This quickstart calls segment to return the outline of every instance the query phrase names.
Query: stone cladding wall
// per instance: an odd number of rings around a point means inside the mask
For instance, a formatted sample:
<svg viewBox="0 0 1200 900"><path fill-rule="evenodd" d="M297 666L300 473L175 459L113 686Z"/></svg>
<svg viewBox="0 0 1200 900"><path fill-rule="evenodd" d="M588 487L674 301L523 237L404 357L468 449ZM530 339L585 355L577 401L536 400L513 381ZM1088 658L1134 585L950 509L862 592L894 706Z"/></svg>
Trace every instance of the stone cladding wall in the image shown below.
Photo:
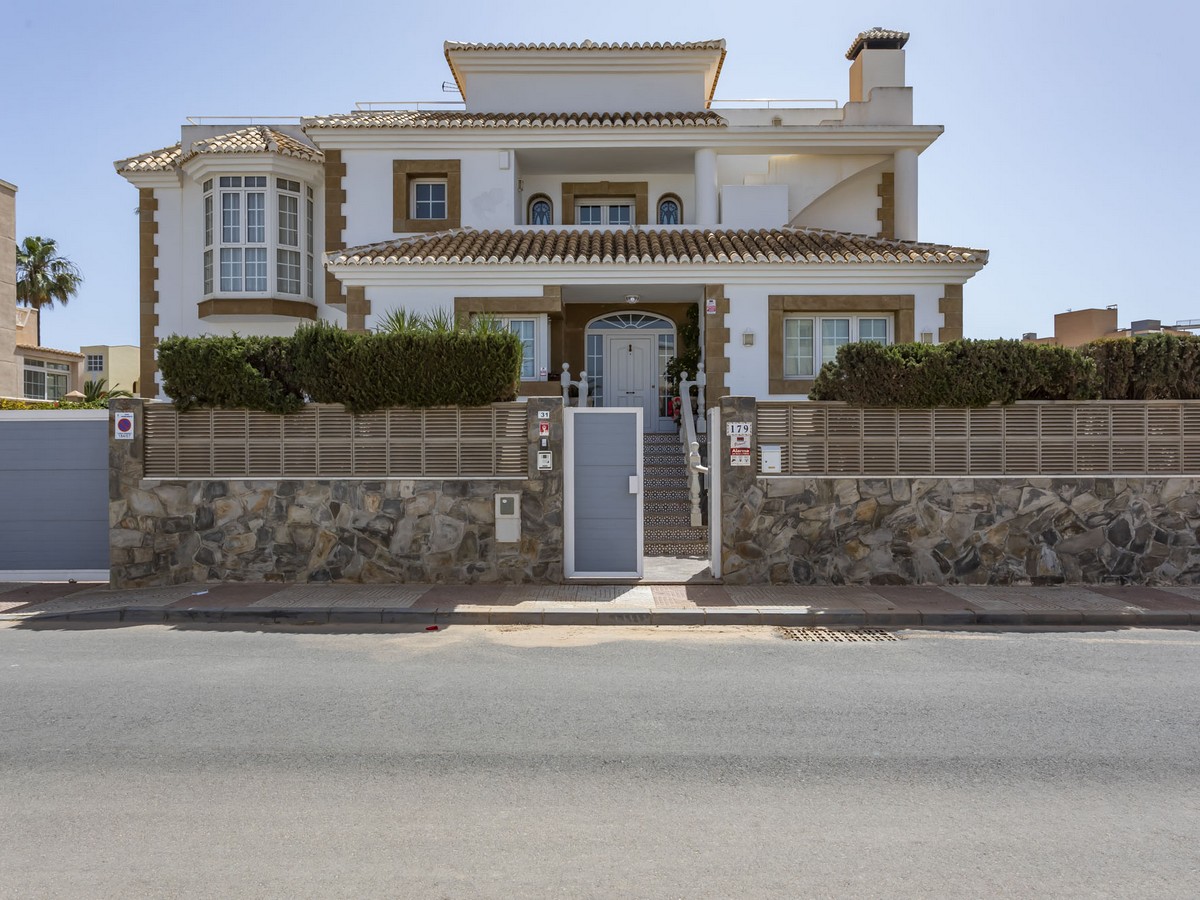
<svg viewBox="0 0 1200 900"><path fill-rule="evenodd" d="M728 438L721 434L722 566L725 583L868 584L1045 584L1074 583L1200 584L1200 478L1172 477L839 478L758 476L755 468L728 466ZM753 421L754 400L746 398L722 398L722 422Z"/></svg>
<svg viewBox="0 0 1200 900"><path fill-rule="evenodd" d="M401 583L558 583L563 573L562 408L560 399L530 400L530 443L536 444L536 408L551 409L551 440L556 466L552 472L531 471L528 479L358 479L145 481L142 472L141 400L113 400L111 409L135 411L137 425L133 441L110 440L110 535L112 587L132 587L194 582L241 581ZM519 543L498 543L495 539L494 496L498 492L521 493L522 534Z"/></svg>

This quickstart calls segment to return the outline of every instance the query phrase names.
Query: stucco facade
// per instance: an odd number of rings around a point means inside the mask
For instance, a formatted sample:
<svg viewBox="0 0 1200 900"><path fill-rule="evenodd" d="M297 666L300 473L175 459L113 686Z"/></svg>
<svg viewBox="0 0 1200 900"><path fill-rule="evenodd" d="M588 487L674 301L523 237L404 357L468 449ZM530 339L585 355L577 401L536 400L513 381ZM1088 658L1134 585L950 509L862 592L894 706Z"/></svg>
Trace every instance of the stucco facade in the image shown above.
<svg viewBox="0 0 1200 900"><path fill-rule="evenodd" d="M0 398L17 396L18 385L17 366L15 358L16 328L15 217L15 195L18 187L0 179Z"/></svg>
<svg viewBox="0 0 1200 900"><path fill-rule="evenodd" d="M141 394L153 396L153 342L169 334L289 333L306 320L325 319L355 330L371 329L392 309L495 314L521 335L528 348L521 393L554 394L561 367L590 372L603 404L644 405L650 427L667 421L664 370L690 306L698 308L709 400L730 392L763 398L803 396L820 365L846 340L944 340L961 336L963 285L987 263L986 251L918 241L918 157L942 132L942 126L914 124L905 68L906 33L873 29L858 36L849 50L848 100L830 107L723 105L714 99L727 50L723 40L653 44L445 44L446 60L464 101L455 109L367 109L270 126L187 124L175 145L117 162L117 170L141 192Z"/></svg>

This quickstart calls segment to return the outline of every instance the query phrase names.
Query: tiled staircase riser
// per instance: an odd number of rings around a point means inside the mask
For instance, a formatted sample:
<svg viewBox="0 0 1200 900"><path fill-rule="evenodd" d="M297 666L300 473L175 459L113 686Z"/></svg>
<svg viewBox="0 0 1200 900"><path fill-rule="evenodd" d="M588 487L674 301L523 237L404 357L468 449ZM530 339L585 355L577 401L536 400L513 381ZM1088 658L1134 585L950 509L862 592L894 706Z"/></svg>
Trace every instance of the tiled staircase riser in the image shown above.
<svg viewBox="0 0 1200 900"><path fill-rule="evenodd" d="M708 528L695 528L690 525L690 497L687 466L678 434L645 434L643 441L644 526L644 551L647 556L683 556L702 557L708 554Z"/></svg>

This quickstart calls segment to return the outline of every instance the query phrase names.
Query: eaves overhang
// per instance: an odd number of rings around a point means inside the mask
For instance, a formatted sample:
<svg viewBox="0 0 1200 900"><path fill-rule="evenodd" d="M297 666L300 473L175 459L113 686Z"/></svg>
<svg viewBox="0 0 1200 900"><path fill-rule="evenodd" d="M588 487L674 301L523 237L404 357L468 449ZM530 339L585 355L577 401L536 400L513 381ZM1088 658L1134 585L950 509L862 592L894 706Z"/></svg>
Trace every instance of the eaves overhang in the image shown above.
<svg viewBox="0 0 1200 900"><path fill-rule="evenodd" d="M377 150L414 149L443 152L498 149L643 148L654 149L707 148L730 154L783 154L832 152L889 153L901 148L923 151L942 135L944 126L861 126L817 125L786 127L683 127L664 129L626 128L532 128L457 130L450 132L445 130L322 128L307 132L312 142L323 148Z"/></svg>

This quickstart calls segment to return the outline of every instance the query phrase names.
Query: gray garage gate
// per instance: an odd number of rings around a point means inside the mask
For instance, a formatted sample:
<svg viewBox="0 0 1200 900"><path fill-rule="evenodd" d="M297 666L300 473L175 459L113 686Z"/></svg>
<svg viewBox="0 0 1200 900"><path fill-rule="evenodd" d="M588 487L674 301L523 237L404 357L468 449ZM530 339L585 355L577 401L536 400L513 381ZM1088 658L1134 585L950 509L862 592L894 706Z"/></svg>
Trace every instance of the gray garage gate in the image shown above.
<svg viewBox="0 0 1200 900"><path fill-rule="evenodd" d="M0 579L15 573L57 572L90 573L102 571L105 579L109 565L108 518L108 412L104 410L46 411L0 411Z"/></svg>

